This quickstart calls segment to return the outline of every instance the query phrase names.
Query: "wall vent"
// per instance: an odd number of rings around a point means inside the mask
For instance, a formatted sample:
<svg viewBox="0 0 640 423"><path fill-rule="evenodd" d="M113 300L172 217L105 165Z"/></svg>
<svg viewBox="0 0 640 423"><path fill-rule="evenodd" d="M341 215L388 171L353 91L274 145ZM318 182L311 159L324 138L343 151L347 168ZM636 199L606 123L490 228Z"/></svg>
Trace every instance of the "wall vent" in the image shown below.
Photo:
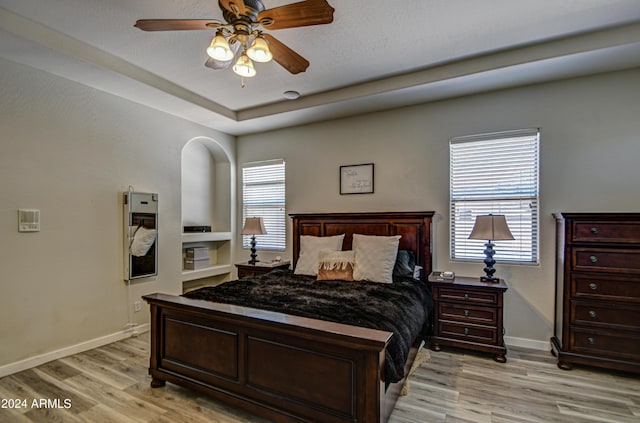
<svg viewBox="0 0 640 423"><path fill-rule="evenodd" d="M19 232L35 232L40 231L40 210L34 209L18 209L18 221L19 225L18 228Z"/></svg>

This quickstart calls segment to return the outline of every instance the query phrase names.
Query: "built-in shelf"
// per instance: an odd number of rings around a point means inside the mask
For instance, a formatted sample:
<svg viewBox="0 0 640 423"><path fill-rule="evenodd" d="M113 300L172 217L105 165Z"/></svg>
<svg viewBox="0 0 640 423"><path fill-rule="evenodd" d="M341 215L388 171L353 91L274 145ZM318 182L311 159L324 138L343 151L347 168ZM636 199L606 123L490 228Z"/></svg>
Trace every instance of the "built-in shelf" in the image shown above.
<svg viewBox="0 0 640 423"><path fill-rule="evenodd" d="M229 243L232 238L231 232L199 232L197 233L182 233L182 242L183 248L199 246L205 247L209 249L211 258L211 265L205 268L194 270L182 269L182 281L185 282L200 279L230 274L233 268L229 261ZM226 252L221 255L218 253L221 249Z"/></svg>
<svg viewBox="0 0 640 423"><path fill-rule="evenodd" d="M184 282L198 279L227 274L231 272L232 268L231 264L224 264L220 265L215 265L203 269L193 270L182 270L182 281Z"/></svg>
<svg viewBox="0 0 640 423"><path fill-rule="evenodd" d="M182 243L202 242L217 241L228 241L232 239L232 235L231 232L199 232L197 233L182 233Z"/></svg>

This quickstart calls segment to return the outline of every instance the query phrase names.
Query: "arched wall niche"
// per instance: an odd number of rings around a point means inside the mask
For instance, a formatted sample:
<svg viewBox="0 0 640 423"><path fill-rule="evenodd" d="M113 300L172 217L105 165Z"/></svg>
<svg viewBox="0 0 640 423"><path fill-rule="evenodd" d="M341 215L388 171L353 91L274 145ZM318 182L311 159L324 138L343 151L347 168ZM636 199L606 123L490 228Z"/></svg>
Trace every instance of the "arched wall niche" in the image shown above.
<svg viewBox="0 0 640 423"><path fill-rule="evenodd" d="M204 233L182 233L182 255L183 265L182 272L183 292L207 285L214 285L230 279L233 269L233 253L235 245L232 229L234 225L234 187L235 183L233 158L232 154L224 148L224 144L207 137L196 137L186 142L181 152L181 226L211 226L212 231ZM208 250L208 258L202 257L202 249ZM194 250L201 249L196 259Z"/></svg>
<svg viewBox="0 0 640 423"><path fill-rule="evenodd" d="M232 179L231 159L223 147L216 140L206 137L197 137L188 141L182 149L181 160L182 225L211 226L213 232L226 232L231 231Z"/></svg>

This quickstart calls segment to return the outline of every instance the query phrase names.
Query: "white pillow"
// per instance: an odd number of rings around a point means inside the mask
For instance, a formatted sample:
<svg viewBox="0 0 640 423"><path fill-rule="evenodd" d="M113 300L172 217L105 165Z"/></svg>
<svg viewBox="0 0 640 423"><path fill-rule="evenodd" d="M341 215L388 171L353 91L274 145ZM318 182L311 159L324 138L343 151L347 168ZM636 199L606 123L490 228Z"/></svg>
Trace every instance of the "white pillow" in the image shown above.
<svg viewBox="0 0 640 423"><path fill-rule="evenodd" d="M325 249L336 251L342 250L342 245L345 234L326 237L320 237L305 235L300 235L300 248L299 257L295 267L294 274L317 276L319 264L319 254L320 250Z"/></svg>
<svg viewBox="0 0 640 423"><path fill-rule="evenodd" d="M356 261L353 274L354 280L364 280L376 282L391 283L398 249L399 241L402 235L390 236L374 236L354 234L352 245L356 257Z"/></svg>
<svg viewBox="0 0 640 423"><path fill-rule="evenodd" d="M152 229L148 229L143 227L139 227L135 232L133 240L131 244L131 253L133 256L140 257L145 256L155 241L156 237L156 230Z"/></svg>

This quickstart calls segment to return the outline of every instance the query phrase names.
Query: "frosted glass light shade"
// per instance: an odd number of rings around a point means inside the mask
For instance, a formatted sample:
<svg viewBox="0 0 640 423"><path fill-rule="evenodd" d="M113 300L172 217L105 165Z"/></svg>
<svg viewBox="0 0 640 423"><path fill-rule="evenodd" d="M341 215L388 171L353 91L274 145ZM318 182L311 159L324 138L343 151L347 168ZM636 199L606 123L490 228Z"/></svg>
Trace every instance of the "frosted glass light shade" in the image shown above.
<svg viewBox="0 0 640 423"><path fill-rule="evenodd" d="M270 51L266 40L260 37L256 37L249 49L247 50L247 54L251 59L255 61L264 63L272 60L272 54Z"/></svg>
<svg viewBox="0 0 640 423"><path fill-rule="evenodd" d="M243 77L252 77L256 75L256 71L250 58L244 52L238 59L236 63L233 67L233 71L237 74Z"/></svg>
<svg viewBox="0 0 640 423"><path fill-rule="evenodd" d="M222 34L219 32L213 39L210 45L207 49L207 54L212 58L219 61L230 61L234 55L231 49L229 44Z"/></svg>

